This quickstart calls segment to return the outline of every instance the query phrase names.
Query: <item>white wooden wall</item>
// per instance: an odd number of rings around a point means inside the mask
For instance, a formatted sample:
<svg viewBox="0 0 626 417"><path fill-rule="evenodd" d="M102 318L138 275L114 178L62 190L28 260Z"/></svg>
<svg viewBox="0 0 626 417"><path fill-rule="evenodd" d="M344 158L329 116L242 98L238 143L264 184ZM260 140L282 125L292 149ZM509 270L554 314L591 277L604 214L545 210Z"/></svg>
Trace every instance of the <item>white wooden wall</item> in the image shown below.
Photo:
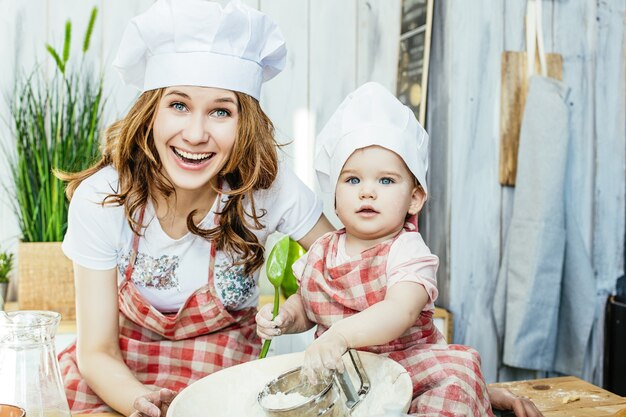
<svg viewBox="0 0 626 417"><path fill-rule="evenodd" d="M300 177L314 188L315 182L312 166L313 138L345 96L364 81L376 80L394 91L400 16L400 0L269 0L244 0L247 4L264 11L277 21L287 41L288 51L287 67L279 76L264 86L261 99L262 106L275 124L280 142L294 142L285 148L288 160ZM122 84L117 73L110 67L127 21L150 5L154 0L0 0L0 93L7 98L11 94L15 76L24 71L29 72L36 61L50 69L52 65L44 47L46 41L58 49L62 46L64 23L69 18L73 24L73 41L72 55L79 55L85 27L92 7L97 5L99 13L92 42L90 58L96 68L104 73L107 102L106 124L125 112L137 94ZM17 222L10 206L11 195L0 189L0 246L14 248L19 238ZM8 180L9 169L3 157L0 161L0 173L3 183ZM0 125L0 141L9 144L11 140L6 124ZM10 120L6 100L0 100L0 118Z"/></svg>
<svg viewBox="0 0 626 417"><path fill-rule="evenodd" d="M491 307L503 246L511 217L514 188L500 186L498 180L499 146L500 56L503 50L525 50L523 22L526 0L476 0L470 7L460 2L435 0L435 8L429 89L427 125L432 138L430 184L431 195L427 211L427 240L432 250L443 258L439 276L450 277L439 281L443 296L439 302L453 311L455 323L455 342L472 345L480 350L485 376L490 382L496 379L498 364ZM569 103L571 109L568 192L573 196L573 206L583 231L586 247L593 261L597 294L590 294L588 302L596 305L596 320L584 377L601 385L602 365L602 306L624 269L625 116L624 93L624 0L543 0L543 22L546 51L561 53L564 59L564 82L570 88ZM530 378L538 376L531 372L510 370L509 378Z"/></svg>
<svg viewBox="0 0 626 417"><path fill-rule="evenodd" d="M455 323L455 342L474 345L481 353L487 379L494 381L498 365L489 307L511 212L513 190L498 185L500 53L505 50L524 50L523 23L525 0L478 0L471 2L436 0L431 55L427 127L431 135L430 199L425 212L425 233L429 246L441 259L439 304L453 311ZM615 279L623 273L625 162L624 125L623 0L544 0L544 31L548 50L564 55L564 82L570 87L572 158L572 175L569 191L575 193L577 216L584 226L586 244L594 259L599 301L613 290ZM346 94L365 81L376 80L394 91L401 0L246 0L248 4L267 12L279 23L289 46L287 69L264 87L261 104L275 123L280 141L296 140L286 150L297 173L309 184L314 184L311 152L314 137ZM151 0L0 0L0 94L10 94L16 72L31 68L35 61L51 66L43 47L44 43L61 44L64 22L69 17L75 25L75 40L81 37L92 5L100 8L92 52L95 65L104 72L108 103L107 122L124 112L136 94L122 85L110 65L127 20L151 4ZM0 245L14 247L19 236L15 218L7 205L10 196L0 189ZM589 354L600 361L601 325L594 334L594 351ZM0 158L0 180L8 177L5 157ZM0 101L0 118L8 120L6 101ZM588 376L598 382L598 368L590 365ZM0 127L0 141L10 141L4 125ZM327 212L332 218L332 209L327 203Z"/></svg>

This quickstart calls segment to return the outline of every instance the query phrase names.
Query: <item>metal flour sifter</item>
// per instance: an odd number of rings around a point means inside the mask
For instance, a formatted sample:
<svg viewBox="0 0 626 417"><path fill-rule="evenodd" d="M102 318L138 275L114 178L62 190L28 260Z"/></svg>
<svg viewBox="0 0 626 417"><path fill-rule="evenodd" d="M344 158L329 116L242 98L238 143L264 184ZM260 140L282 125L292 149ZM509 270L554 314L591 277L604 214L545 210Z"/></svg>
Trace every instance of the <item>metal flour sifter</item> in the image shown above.
<svg viewBox="0 0 626 417"><path fill-rule="evenodd" d="M265 385L263 389L258 396L258 400L267 417L348 417L353 409L363 400L370 390L370 383L357 351L350 349L347 354L353 371L359 381L359 386L358 390L354 388L348 369L342 373L334 372L328 380L314 385L304 382L300 374L301 366L283 373ZM289 395L296 398L296 402L290 401L284 404L273 404L269 401L277 396L284 398Z"/></svg>

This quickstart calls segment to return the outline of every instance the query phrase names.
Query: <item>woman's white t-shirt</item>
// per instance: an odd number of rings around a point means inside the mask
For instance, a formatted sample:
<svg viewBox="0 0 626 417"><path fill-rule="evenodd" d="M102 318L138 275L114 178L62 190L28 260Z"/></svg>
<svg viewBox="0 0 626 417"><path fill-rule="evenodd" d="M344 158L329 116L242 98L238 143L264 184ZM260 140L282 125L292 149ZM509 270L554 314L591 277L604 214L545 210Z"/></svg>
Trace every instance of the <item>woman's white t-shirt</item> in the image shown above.
<svg viewBox="0 0 626 417"><path fill-rule="evenodd" d="M111 166L104 168L82 182L76 190L70 203L68 219L68 228L62 246L64 253L74 262L86 268L97 270L118 269L118 282L123 279L132 245L133 233L126 219L123 206L101 205L107 195L117 192L119 179L117 171ZM164 232L155 214L153 205L149 202L146 208L143 223L148 225L139 240L139 248L132 276L133 281L144 298L161 312L176 312L193 292L207 283L211 243L202 237L189 233L178 239L173 239ZM303 238L314 226L322 213L322 205L313 192L302 183L285 164L281 164L277 177L270 189L255 192L254 197L257 213L267 212L259 220L265 227L260 230L251 229L263 245L268 235L276 231L289 235L296 240ZM243 265L236 266L228 253L217 251L215 263L214 282L217 293L227 310L237 310L257 305L259 293L258 282L259 270L252 276L246 276ZM206 229L214 227L214 213L217 208L217 201L199 226ZM228 196L221 196L222 202Z"/></svg>

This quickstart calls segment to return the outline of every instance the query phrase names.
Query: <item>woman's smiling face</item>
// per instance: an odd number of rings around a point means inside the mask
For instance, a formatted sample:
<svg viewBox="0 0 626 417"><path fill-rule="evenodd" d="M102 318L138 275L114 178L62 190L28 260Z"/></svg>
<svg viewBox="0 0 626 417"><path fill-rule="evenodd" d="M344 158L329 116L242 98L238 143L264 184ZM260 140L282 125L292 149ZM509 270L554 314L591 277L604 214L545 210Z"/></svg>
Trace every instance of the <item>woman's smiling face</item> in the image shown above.
<svg viewBox="0 0 626 417"><path fill-rule="evenodd" d="M172 183L176 190L199 190L214 182L217 175L228 161L236 139L239 116L239 104L235 93L229 90L206 87L176 86L165 89L158 108L153 128L154 142L163 167L163 173Z"/></svg>

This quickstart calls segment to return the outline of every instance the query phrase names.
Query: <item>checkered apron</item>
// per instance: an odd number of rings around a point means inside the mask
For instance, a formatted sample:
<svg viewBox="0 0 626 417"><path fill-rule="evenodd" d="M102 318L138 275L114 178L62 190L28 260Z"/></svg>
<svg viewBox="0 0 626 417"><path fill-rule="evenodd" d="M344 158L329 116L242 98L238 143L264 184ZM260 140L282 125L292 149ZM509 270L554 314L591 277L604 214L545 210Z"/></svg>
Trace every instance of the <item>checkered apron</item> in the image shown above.
<svg viewBox="0 0 626 417"><path fill-rule="evenodd" d="M140 238L135 234L130 262L118 291L120 347L124 361L140 382L151 388L168 388L175 391L179 391L198 379L224 368L243 363L257 358L260 352L261 341L256 334L255 312L254 308L228 313L217 295L213 281L215 260L215 246L212 245L207 284L195 291L176 314L162 314L146 301L132 282L131 277ZM76 344L74 343L58 355L67 398L72 412L90 413L112 411L89 387L81 375L76 360Z"/></svg>
<svg viewBox="0 0 626 417"><path fill-rule="evenodd" d="M410 375L413 383L413 398L409 412L415 415L450 416L493 416L484 379L480 369L480 360L478 352L466 346L445 344L444 338L434 325L431 311L423 311L414 325L398 338L384 345L365 347L359 349L388 357L403 365ZM386 267L387 257L394 239L384 242L361 253L359 257L353 257L349 262L330 268L325 264L334 265L339 237L345 230L326 234L310 248L306 265L302 277L299 290L309 319L318 324L316 337L326 331L333 323L359 312L384 299L386 291Z"/></svg>

